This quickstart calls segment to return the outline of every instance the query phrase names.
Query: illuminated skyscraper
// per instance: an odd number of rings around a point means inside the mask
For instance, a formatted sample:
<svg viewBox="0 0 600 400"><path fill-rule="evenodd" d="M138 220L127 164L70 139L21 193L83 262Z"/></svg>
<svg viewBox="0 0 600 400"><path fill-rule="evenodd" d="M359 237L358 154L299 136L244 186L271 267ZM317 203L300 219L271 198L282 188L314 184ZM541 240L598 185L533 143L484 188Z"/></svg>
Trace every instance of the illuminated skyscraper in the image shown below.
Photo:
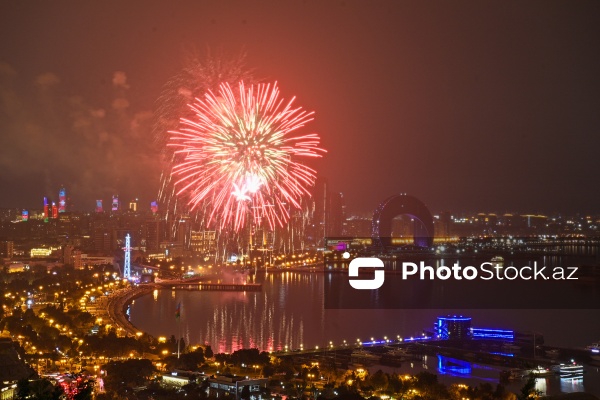
<svg viewBox="0 0 600 400"><path fill-rule="evenodd" d="M44 197L43 200L44 222L48 222L49 218L49 203L47 197Z"/></svg>
<svg viewBox="0 0 600 400"><path fill-rule="evenodd" d="M56 219L57 217L58 219L58 208L55 202L52 202L52 218Z"/></svg>
<svg viewBox="0 0 600 400"><path fill-rule="evenodd" d="M95 211L98 213L102 213L103 211L103 200L96 200L96 206Z"/></svg>
<svg viewBox="0 0 600 400"><path fill-rule="evenodd" d="M22 212L21 217L22 221L28 221L29 217L29 213L28 210L22 210Z"/></svg>
<svg viewBox="0 0 600 400"><path fill-rule="evenodd" d="M151 210L153 214L156 214L158 211L158 205L157 201L152 201L151 204Z"/></svg>
<svg viewBox="0 0 600 400"><path fill-rule="evenodd" d="M138 200L137 198L133 200L129 203L129 210L135 212L137 211Z"/></svg>
<svg viewBox="0 0 600 400"><path fill-rule="evenodd" d="M58 212L61 213L65 212L66 210L66 190L64 187L59 190L59 203Z"/></svg>
<svg viewBox="0 0 600 400"><path fill-rule="evenodd" d="M119 202L118 195L113 195L112 202L112 211L118 211L119 209Z"/></svg>

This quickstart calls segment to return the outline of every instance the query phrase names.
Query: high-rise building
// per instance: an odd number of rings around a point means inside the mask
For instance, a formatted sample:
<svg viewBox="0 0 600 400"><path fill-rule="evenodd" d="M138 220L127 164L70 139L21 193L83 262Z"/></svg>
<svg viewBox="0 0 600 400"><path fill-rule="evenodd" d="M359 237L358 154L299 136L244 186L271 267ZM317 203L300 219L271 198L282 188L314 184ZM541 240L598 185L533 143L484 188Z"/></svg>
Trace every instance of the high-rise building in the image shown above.
<svg viewBox="0 0 600 400"><path fill-rule="evenodd" d="M160 248L160 244L163 240L163 235L164 229L162 229L163 221L156 217L153 217L146 219L145 230L145 237L146 251L149 253L154 253L158 252Z"/></svg>
<svg viewBox="0 0 600 400"><path fill-rule="evenodd" d="M93 243L95 252L102 254L111 254L111 230L103 227L94 229Z"/></svg>
<svg viewBox="0 0 600 400"><path fill-rule="evenodd" d="M13 241L3 240L4 241L0 241L0 256L4 258L8 258L9 259L13 257L14 251L14 243Z"/></svg>
<svg viewBox="0 0 600 400"><path fill-rule="evenodd" d="M360 237L371 237L372 221L372 217L362 216L350 216L346 221L346 225L344 234L345 236Z"/></svg>
<svg viewBox="0 0 600 400"><path fill-rule="evenodd" d="M63 213L59 213L57 220L56 227L56 232L58 236L62 236L73 239L73 237L79 235L82 226L81 215L76 213L70 212Z"/></svg>
<svg viewBox="0 0 600 400"><path fill-rule="evenodd" d="M95 211L98 213L102 213L103 211L103 200L96 200L96 206Z"/></svg>
<svg viewBox="0 0 600 400"><path fill-rule="evenodd" d="M24 221L28 221L29 219L29 211L27 210L22 210L21 216L21 220Z"/></svg>
<svg viewBox="0 0 600 400"><path fill-rule="evenodd" d="M114 212L118 211L119 209L119 202L118 195L113 195L112 200L112 206L111 210Z"/></svg>
<svg viewBox="0 0 600 400"><path fill-rule="evenodd" d="M322 244L327 234L329 203L328 181L322 178L317 178L313 192L314 206L314 211L312 221L312 229L311 236L313 236L313 240L318 244Z"/></svg>
<svg viewBox="0 0 600 400"><path fill-rule="evenodd" d="M335 192L329 194L329 208L328 212L329 216L329 223L327 227L327 236L342 236L346 234L345 201L344 203L343 193L339 192Z"/></svg>
<svg viewBox="0 0 600 400"><path fill-rule="evenodd" d="M56 203L52 202L52 218L54 219L58 218L58 205L57 207Z"/></svg>
<svg viewBox="0 0 600 400"><path fill-rule="evenodd" d="M183 215L178 218L176 237L175 235L175 241L185 247L188 242L189 236L191 229L190 219L189 215Z"/></svg>
<svg viewBox="0 0 600 400"><path fill-rule="evenodd" d="M329 236L341 236L345 234L345 228L346 222L345 217L345 206L343 194L339 192L331 192L328 182L322 178L318 178L313 192L313 196L315 204L313 216L313 233L317 243L322 242L324 237Z"/></svg>
<svg viewBox="0 0 600 400"><path fill-rule="evenodd" d="M212 255L216 250L216 231L191 231L190 236L190 244L193 255Z"/></svg>
<svg viewBox="0 0 600 400"><path fill-rule="evenodd" d="M73 245L69 244L62 246L62 262L66 264L72 264L72 260L73 252L75 249Z"/></svg>
<svg viewBox="0 0 600 400"><path fill-rule="evenodd" d="M129 210L135 212L137 211L138 205L138 200L137 198L133 200L129 203Z"/></svg>
<svg viewBox="0 0 600 400"><path fill-rule="evenodd" d="M158 211L158 205L157 201L152 201L151 204L151 210L153 214L156 214Z"/></svg>
<svg viewBox="0 0 600 400"><path fill-rule="evenodd" d="M44 197L43 199L43 203L44 221L47 222L48 222L49 218L49 202L47 197Z"/></svg>
<svg viewBox="0 0 600 400"><path fill-rule="evenodd" d="M72 253L72 263L75 269L83 269L82 253L81 250L74 250Z"/></svg>
<svg viewBox="0 0 600 400"><path fill-rule="evenodd" d="M452 216L449 211L441 211L439 218L439 223L435 225L436 231L436 236L446 238L451 236L451 232Z"/></svg>
<svg viewBox="0 0 600 400"><path fill-rule="evenodd" d="M64 187L59 190L59 203L58 212L61 213L65 212L66 210L66 190Z"/></svg>

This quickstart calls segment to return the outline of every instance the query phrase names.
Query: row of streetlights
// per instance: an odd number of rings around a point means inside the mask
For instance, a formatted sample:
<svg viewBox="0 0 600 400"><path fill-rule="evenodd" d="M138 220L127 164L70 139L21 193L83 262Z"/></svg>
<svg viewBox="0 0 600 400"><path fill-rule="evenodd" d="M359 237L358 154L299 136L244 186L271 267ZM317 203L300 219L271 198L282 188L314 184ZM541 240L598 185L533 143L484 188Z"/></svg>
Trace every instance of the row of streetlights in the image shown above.
<svg viewBox="0 0 600 400"><path fill-rule="evenodd" d="M358 346L371 345L376 345L397 343L401 343L405 341L412 341L416 340L415 337L405 338L397 334L396 339L391 339L387 336L383 336L383 340L377 340L373 337L370 338L370 341L364 341L357 337L355 344ZM343 340L341 345L336 345L331 341L324 347L325 349L342 348L349 346L348 340ZM299 351L305 351L304 344L300 344ZM290 349L288 345L285 345L283 350L287 353ZM312 350L319 350L320 346L316 345ZM418 339L422 339L426 336L423 333L423 337L419 337ZM273 352L273 348L271 347L269 352Z"/></svg>

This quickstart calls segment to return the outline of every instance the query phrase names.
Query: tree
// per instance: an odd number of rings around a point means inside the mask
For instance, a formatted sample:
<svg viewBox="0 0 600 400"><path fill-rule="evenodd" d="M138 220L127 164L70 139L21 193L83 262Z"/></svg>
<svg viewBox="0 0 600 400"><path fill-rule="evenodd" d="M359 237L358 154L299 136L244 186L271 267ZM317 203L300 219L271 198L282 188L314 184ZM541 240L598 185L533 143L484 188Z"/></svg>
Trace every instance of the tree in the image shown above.
<svg viewBox="0 0 600 400"><path fill-rule="evenodd" d="M270 377L275 373L275 369L273 365L269 363L264 366L262 370L262 374L265 378L269 378Z"/></svg>
<svg viewBox="0 0 600 400"><path fill-rule="evenodd" d="M131 359L124 361L113 361L101 367L108 373L105 379L105 386L107 391L121 392L141 386L145 385L151 377L156 371L150 360L144 359Z"/></svg>
<svg viewBox="0 0 600 400"><path fill-rule="evenodd" d="M204 350L204 353L205 357L210 359L211 358L214 356L212 349L210 345L207 345Z"/></svg>
<svg viewBox="0 0 600 400"><path fill-rule="evenodd" d="M180 359L175 356L170 356L165 359L166 364L168 369L177 369L190 370L194 371L199 369L200 365L204 363L204 356L202 348L198 348L197 350L192 352L188 353L181 354Z"/></svg>
<svg viewBox="0 0 600 400"><path fill-rule="evenodd" d="M29 380L26 378L21 378L17 383L17 389L16 398L19 399L25 399L29 396L31 391L29 383Z"/></svg>
<svg viewBox="0 0 600 400"><path fill-rule="evenodd" d="M402 395L407 390L406 386L398 374L394 373L389 377L388 382L388 388L392 393Z"/></svg>
<svg viewBox="0 0 600 400"><path fill-rule="evenodd" d="M438 398L448 398L449 396L447 389L444 385L439 383L437 379L438 377L437 375L430 373L426 371L423 371L415 375L415 384L414 382L415 389L417 389L422 397L435 399Z"/></svg>
<svg viewBox="0 0 600 400"><path fill-rule="evenodd" d="M524 386L522 388L519 394L517 394L517 399L520 400L524 400L529 399L536 398L540 397L541 393L535 389L535 377L531 374L528 379Z"/></svg>
<svg viewBox="0 0 600 400"><path fill-rule="evenodd" d="M370 381L375 390L380 391L386 390L388 385L388 379L387 374L385 374L382 370L378 370L376 373L371 376L370 377Z"/></svg>

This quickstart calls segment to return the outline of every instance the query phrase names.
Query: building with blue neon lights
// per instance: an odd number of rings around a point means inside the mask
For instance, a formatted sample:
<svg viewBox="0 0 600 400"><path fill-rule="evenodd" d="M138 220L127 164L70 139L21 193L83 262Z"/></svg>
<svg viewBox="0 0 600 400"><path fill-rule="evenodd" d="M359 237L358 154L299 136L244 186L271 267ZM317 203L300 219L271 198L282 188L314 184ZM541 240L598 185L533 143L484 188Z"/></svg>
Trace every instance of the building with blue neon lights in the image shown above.
<svg viewBox="0 0 600 400"><path fill-rule="evenodd" d="M472 335L471 322L472 318L468 317L458 316L438 317L435 329L436 336L440 339L445 340L459 340L470 339Z"/></svg>
<svg viewBox="0 0 600 400"><path fill-rule="evenodd" d="M510 330L492 329L476 328L472 328L472 334L473 338L478 339L494 339L508 341L514 341L514 331Z"/></svg>
<svg viewBox="0 0 600 400"><path fill-rule="evenodd" d="M440 340L457 340L480 339L506 341L515 341L515 332L511 330L478 328L471 327L472 318L459 315L450 316L438 317L434 328L435 336Z"/></svg>

